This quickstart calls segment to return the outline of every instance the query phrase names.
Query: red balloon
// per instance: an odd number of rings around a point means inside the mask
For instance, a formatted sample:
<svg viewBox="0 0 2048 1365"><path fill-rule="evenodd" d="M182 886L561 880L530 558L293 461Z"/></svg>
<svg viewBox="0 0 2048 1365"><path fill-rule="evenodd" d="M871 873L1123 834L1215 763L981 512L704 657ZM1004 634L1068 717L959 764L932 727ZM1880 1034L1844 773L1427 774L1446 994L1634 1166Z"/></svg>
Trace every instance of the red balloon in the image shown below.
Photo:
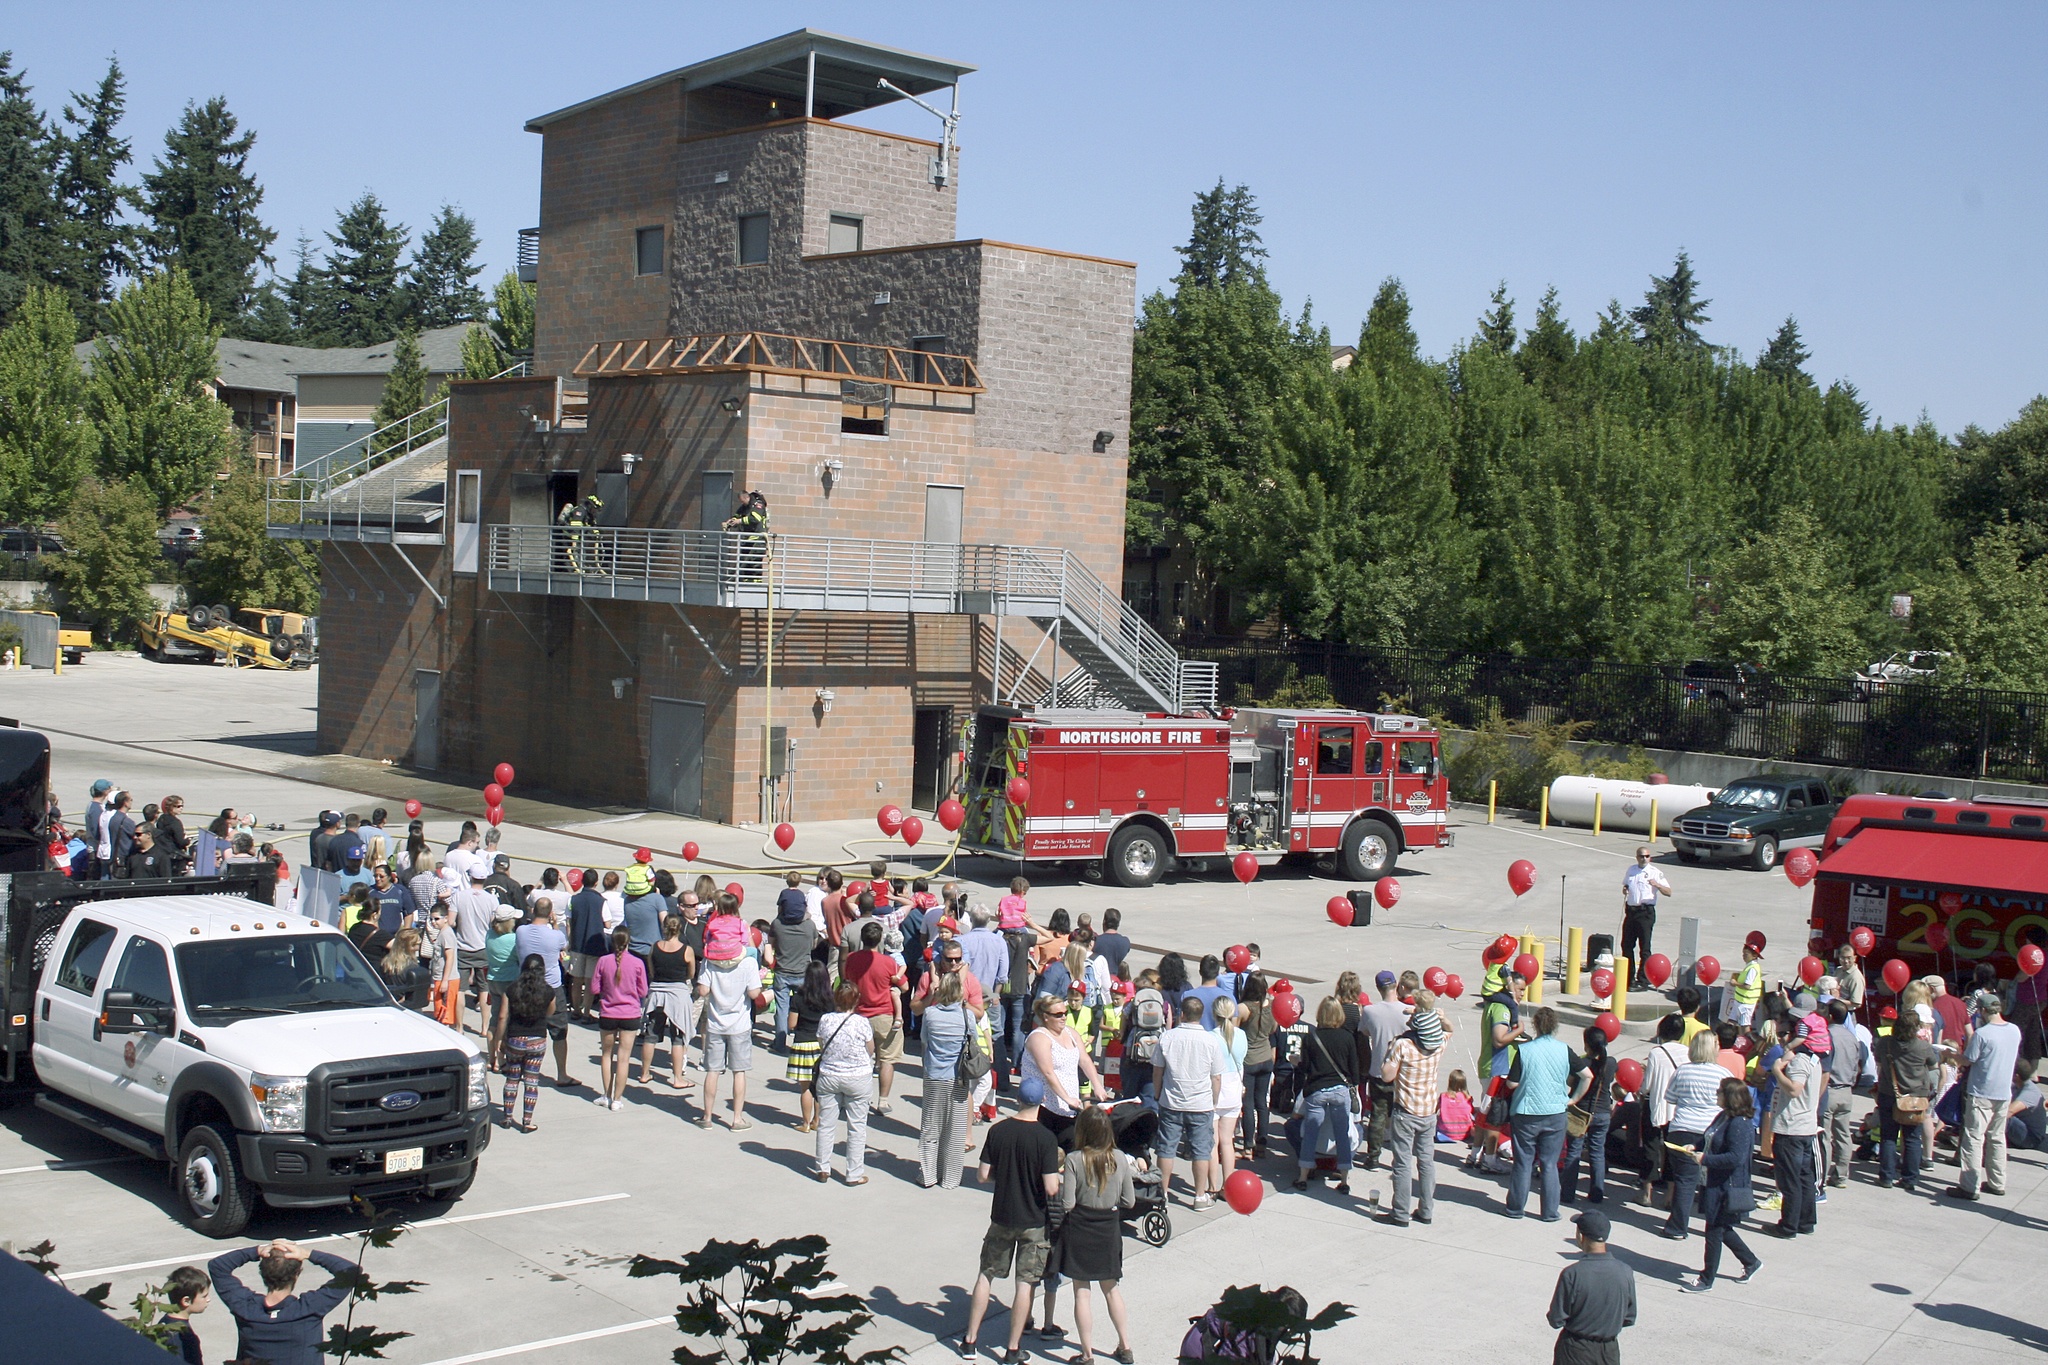
<svg viewBox="0 0 2048 1365"><path fill-rule="evenodd" d="M1888 988L1895 994L1903 991L1913 978L1911 968L1903 960L1895 958L1888 961L1882 969L1882 978Z"/></svg>
<svg viewBox="0 0 2048 1365"><path fill-rule="evenodd" d="M1523 977L1525 981L1534 981L1541 971L1541 964L1534 954L1523 953L1514 958L1513 969L1515 974Z"/></svg>
<svg viewBox="0 0 2048 1365"><path fill-rule="evenodd" d="M1424 987L1435 993L1442 993L1449 974L1442 967L1432 966L1422 974L1422 980Z"/></svg>
<svg viewBox="0 0 2048 1365"><path fill-rule="evenodd" d="M486 812L488 823L494 827L500 825L504 814L502 806L497 804L488 805Z"/></svg>
<svg viewBox="0 0 2048 1365"><path fill-rule="evenodd" d="M878 826L884 835L893 837L897 834L904 819L904 812L897 805L889 804L879 809L876 818Z"/></svg>
<svg viewBox="0 0 2048 1365"><path fill-rule="evenodd" d="M1259 1207L1263 1196L1263 1183L1255 1172L1249 1169L1240 1169L1233 1172L1225 1181L1225 1196L1230 1208L1242 1215L1250 1215Z"/></svg>
<svg viewBox="0 0 2048 1365"><path fill-rule="evenodd" d="M1256 857L1248 852L1241 852L1232 859L1232 870L1235 877L1242 883L1248 884L1258 875L1259 867Z"/></svg>
<svg viewBox="0 0 2048 1365"><path fill-rule="evenodd" d="M920 817L907 816L902 819L899 828L899 832L906 846L913 847L920 841L925 827Z"/></svg>
<svg viewBox="0 0 2048 1365"><path fill-rule="evenodd" d="M1461 977L1456 974L1450 974L1446 979L1443 990L1444 994L1455 1000L1461 997L1465 988Z"/></svg>
<svg viewBox="0 0 2048 1365"><path fill-rule="evenodd" d="M1623 1031L1622 1023L1612 1011L1599 1013L1594 1022L1606 1038L1609 1043L1614 1042Z"/></svg>
<svg viewBox="0 0 2048 1365"><path fill-rule="evenodd" d="M1010 804L1021 806L1028 805L1031 792L1030 784L1023 776L1012 777L1007 785L1005 793Z"/></svg>
<svg viewBox="0 0 2048 1365"><path fill-rule="evenodd" d="M423 808L422 803L416 799L408 799L405 804L405 811L409 818L418 818Z"/></svg>
<svg viewBox="0 0 2048 1365"><path fill-rule="evenodd" d="M1400 900L1401 888L1398 880L1391 877L1384 877L1374 885L1374 897L1377 904L1383 909L1390 909Z"/></svg>
<svg viewBox="0 0 2048 1365"><path fill-rule="evenodd" d="M1296 992L1291 991L1274 995L1271 999L1271 1007L1276 1021L1283 1027L1292 1026L1302 1018L1303 1008L1299 996Z"/></svg>
<svg viewBox="0 0 2048 1365"><path fill-rule="evenodd" d="M1513 862L1508 868L1507 875L1508 884L1516 897L1525 894L1533 886L1536 876L1536 866L1529 860L1520 859Z"/></svg>
<svg viewBox="0 0 2048 1365"><path fill-rule="evenodd" d="M694 841L686 841L682 846L681 853L686 863L694 863L697 859L700 852L700 846Z"/></svg>
<svg viewBox="0 0 2048 1365"><path fill-rule="evenodd" d="M1695 961L1695 975L1701 985L1712 985L1721 974L1721 965L1717 958L1704 954Z"/></svg>
<svg viewBox="0 0 2048 1365"><path fill-rule="evenodd" d="M1803 888L1812 881L1818 870L1819 859L1811 848L1798 848L1790 851L1786 856L1783 863L1785 875L1795 886Z"/></svg>
<svg viewBox="0 0 2048 1365"><path fill-rule="evenodd" d="M744 887L737 881L726 885L724 890L732 895L743 904L744 900Z"/></svg>
<svg viewBox="0 0 2048 1365"><path fill-rule="evenodd" d="M1673 969L1671 961L1665 954L1651 954L1643 963L1643 974L1653 987L1661 987L1669 980Z"/></svg>
<svg viewBox="0 0 2048 1365"><path fill-rule="evenodd" d="M1598 998L1608 998L1612 996L1615 984L1615 976L1612 970L1605 968L1597 968L1590 974L1590 982L1594 996Z"/></svg>
<svg viewBox="0 0 2048 1365"><path fill-rule="evenodd" d="M1850 942L1855 952L1859 957L1868 955L1875 950L1877 941L1875 933L1868 926L1858 926L1851 931Z"/></svg>
<svg viewBox="0 0 2048 1365"><path fill-rule="evenodd" d="M581 889L583 881L583 869L571 867L565 874L565 881L572 891L577 891Z"/></svg>
<svg viewBox="0 0 2048 1365"><path fill-rule="evenodd" d="M1616 1081L1626 1093L1633 1094L1640 1090L1644 1077L1643 1064L1635 1058L1623 1058L1616 1065Z"/></svg>
<svg viewBox="0 0 2048 1365"><path fill-rule="evenodd" d="M773 840L780 850L787 851L793 844L796 837L796 832L792 824L786 822L777 824L773 831Z"/></svg>
<svg viewBox="0 0 2048 1365"><path fill-rule="evenodd" d="M1809 986L1817 982L1825 972L1825 964L1820 958L1810 955L1801 958L1797 965L1797 970L1800 980Z"/></svg>
<svg viewBox="0 0 2048 1365"><path fill-rule="evenodd" d="M482 793L488 806L501 806L505 795L504 788L495 781L484 786Z"/></svg>
<svg viewBox="0 0 2048 1365"><path fill-rule="evenodd" d="M1242 973L1249 967L1251 959L1250 951L1244 945L1233 945L1228 947L1223 955L1225 969L1233 973Z"/></svg>
<svg viewBox="0 0 2048 1365"><path fill-rule="evenodd" d="M1282 977L1277 980L1271 988L1269 994L1285 994L1294 992L1295 988L1290 979Z"/></svg>
<svg viewBox="0 0 2048 1365"><path fill-rule="evenodd" d="M654 856L652 849L644 846L637 849L634 854L635 861L642 863L651 863Z"/></svg>
<svg viewBox="0 0 2048 1365"><path fill-rule="evenodd" d="M2021 946L2018 950L2016 956L2019 967L2023 975L2031 977L2039 974L2044 965L2048 965L2048 954L2038 945L2029 943Z"/></svg>
<svg viewBox="0 0 2048 1365"><path fill-rule="evenodd" d="M965 807L956 799L950 797L940 802L935 813L942 828L949 832L956 831L963 825L966 814Z"/></svg>
<svg viewBox="0 0 2048 1365"><path fill-rule="evenodd" d="M502 762L495 766L494 777L497 783L504 787L508 787L514 783L515 771L512 765L506 762Z"/></svg>
<svg viewBox="0 0 2048 1365"><path fill-rule="evenodd" d="M1944 952L1949 946L1950 936L1948 928L1945 924L1937 923L1928 926L1925 937L1930 948L1936 953Z"/></svg>
<svg viewBox="0 0 2048 1365"><path fill-rule="evenodd" d="M1951 917L1962 908L1962 898L1960 893L1952 891L1944 891L1937 898L1937 906L1940 914L1945 918Z"/></svg>
<svg viewBox="0 0 2048 1365"><path fill-rule="evenodd" d="M1326 914L1331 921L1341 927L1351 927L1354 914L1353 908L1348 898L1341 896L1334 896L1326 904Z"/></svg>

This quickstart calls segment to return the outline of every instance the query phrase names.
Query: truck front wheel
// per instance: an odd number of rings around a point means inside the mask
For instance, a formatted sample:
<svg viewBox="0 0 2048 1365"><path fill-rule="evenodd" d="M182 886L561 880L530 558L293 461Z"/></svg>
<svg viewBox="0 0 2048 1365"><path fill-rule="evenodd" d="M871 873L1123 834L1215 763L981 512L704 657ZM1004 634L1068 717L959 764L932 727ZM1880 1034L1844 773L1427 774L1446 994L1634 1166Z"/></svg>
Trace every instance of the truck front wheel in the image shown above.
<svg viewBox="0 0 2048 1365"><path fill-rule="evenodd" d="M249 1222L255 1191L240 1168L232 1142L213 1127L204 1125L192 1128L181 1145L173 1173L185 1219L194 1229L214 1238L229 1238L238 1235Z"/></svg>
<svg viewBox="0 0 2048 1365"><path fill-rule="evenodd" d="M1755 870L1767 872L1776 866L1778 858L1778 843L1774 837L1767 835L1757 838L1751 863Z"/></svg>
<svg viewBox="0 0 2048 1365"><path fill-rule="evenodd" d="M1354 821L1345 833L1340 853L1340 864L1346 880L1375 882L1393 871L1399 848L1397 836L1384 822L1372 819Z"/></svg>
<svg viewBox="0 0 2048 1365"><path fill-rule="evenodd" d="M1165 872L1168 854L1161 837L1155 830L1141 824L1127 826L1116 833L1110 842L1106 869L1111 879L1121 887L1136 888L1154 885Z"/></svg>

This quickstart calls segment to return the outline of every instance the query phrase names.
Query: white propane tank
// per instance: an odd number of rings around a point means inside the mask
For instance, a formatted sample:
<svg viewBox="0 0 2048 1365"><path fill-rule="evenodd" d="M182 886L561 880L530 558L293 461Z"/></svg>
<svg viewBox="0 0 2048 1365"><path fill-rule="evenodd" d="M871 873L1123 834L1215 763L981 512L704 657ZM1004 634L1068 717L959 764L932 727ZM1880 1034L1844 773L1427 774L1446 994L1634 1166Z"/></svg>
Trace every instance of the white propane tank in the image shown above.
<svg viewBox="0 0 2048 1365"><path fill-rule="evenodd" d="M1601 830L1648 833L1653 800L1657 805L1658 837L1665 836L1678 816L1708 803L1715 788L1566 775L1555 778L1550 788L1549 816L1554 823L1593 826L1596 794L1600 799Z"/></svg>

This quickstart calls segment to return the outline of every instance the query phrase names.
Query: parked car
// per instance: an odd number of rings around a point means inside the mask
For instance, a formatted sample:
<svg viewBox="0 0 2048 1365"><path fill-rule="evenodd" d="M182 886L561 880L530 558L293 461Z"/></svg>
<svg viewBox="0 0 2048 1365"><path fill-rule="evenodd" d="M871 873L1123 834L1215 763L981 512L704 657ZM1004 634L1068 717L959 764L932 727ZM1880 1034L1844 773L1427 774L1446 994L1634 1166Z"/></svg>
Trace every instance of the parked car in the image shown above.
<svg viewBox="0 0 2048 1365"><path fill-rule="evenodd" d="M1736 710L1745 710L1762 705L1768 700L1769 684L1767 674L1752 664L1704 660L1686 662L1681 671L1684 699L1689 703L1700 703Z"/></svg>
<svg viewBox="0 0 2048 1365"><path fill-rule="evenodd" d="M0 550L19 562L45 555L64 553L66 548L60 537L51 533L10 527L0 529Z"/></svg>
<svg viewBox="0 0 2048 1365"><path fill-rule="evenodd" d="M1734 782L1716 792L1707 805L1682 813L1673 824L1670 837L1674 848L1684 862L1741 862L1761 872L1776 866L1784 848L1821 846L1829 823L1842 801L1821 780L1802 776L1787 777L1759 776Z"/></svg>
<svg viewBox="0 0 2048 1365"><path fill-rule="evenodd" d="M1949 651L1914 650L1896 652L1881 661L1869 665L1855 674L1855 687L1859 697L1866 698L1880 691L1889 684L1927 681L1933 679L1952 655Z"/></svg>

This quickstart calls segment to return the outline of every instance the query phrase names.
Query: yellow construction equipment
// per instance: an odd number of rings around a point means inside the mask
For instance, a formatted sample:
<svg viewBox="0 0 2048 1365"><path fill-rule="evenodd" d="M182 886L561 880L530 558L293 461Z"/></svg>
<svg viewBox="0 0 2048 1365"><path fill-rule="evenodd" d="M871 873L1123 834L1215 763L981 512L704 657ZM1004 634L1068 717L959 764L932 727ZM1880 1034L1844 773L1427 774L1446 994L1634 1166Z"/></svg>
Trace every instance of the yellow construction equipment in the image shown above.
<svg viewBox="0 0 2048 1365"><path fill-rule="evenodd" d="M139 637L144 654L162 661L190 660L223 664L230 667L288 668L299 665L295 639L289 635L267 636L239 625L225 608L196 606L185 612L159 611L139 622Z"/></svg>

